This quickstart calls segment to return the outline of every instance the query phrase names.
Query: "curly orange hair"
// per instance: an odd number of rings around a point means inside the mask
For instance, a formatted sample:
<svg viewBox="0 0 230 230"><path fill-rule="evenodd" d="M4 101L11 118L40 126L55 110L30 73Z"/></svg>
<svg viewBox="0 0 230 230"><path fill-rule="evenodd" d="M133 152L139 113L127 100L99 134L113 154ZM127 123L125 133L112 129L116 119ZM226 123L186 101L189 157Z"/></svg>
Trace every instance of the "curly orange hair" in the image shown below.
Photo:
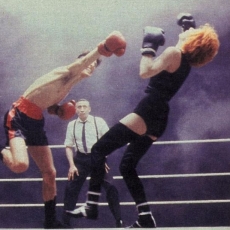
<svg viewBox="0 0 230 230"><path fill-rule="evenodd" d="M218 52L219 47L220 45L217 33L216 32L213 27L208 24L204 24L206 25L201 26L198 28L193 30L189 35L182 46L182 51L185 55L189 62L191 66L199 67L204 65L211 61L215 57Z"/></svg>

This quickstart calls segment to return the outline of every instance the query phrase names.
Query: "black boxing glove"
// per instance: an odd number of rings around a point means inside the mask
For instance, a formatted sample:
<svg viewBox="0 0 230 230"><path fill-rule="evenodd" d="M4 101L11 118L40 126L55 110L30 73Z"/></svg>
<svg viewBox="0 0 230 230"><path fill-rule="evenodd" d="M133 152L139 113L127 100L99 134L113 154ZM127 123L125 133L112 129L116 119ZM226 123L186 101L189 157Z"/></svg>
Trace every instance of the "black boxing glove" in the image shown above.
<svg viewBox="0 0 230 230"><path fill-rule="evenodd" d="M192 26L192 28L196 28L195 20L194 20L193 16L189 13L180 13L177 17L177 24L183 28L183 31L185 31L191 28Z"/></svg>
<svg viewBox="0 0 230 230"><path fill-rule="evenodd" d="M141 55L149 54L153 56L156 56L156 51L157 51L159 46L163 46L165 42L165 38L163 29L160 28L147 26L147 27L144 28L144 35L141 52L143 54Z"/></svg>

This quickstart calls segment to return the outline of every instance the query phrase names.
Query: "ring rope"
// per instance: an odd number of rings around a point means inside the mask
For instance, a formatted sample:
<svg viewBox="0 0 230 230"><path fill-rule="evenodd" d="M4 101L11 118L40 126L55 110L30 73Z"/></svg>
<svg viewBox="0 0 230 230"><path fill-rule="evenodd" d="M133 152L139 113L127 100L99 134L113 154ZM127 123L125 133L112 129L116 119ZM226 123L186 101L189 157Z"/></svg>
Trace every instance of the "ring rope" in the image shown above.
<svg viewBox="0 0 230 230"><path fill-rule="evenodd" d="M196 173L194 174L177 174L159 175L141 175L138 177L144 179L159 178L175 178L192 177L205 177L222 176L230 176L230 173ZM42 181L42 178L18 178L12 179L8 178L10 179L0 179L0 182L31 182ZM65 181L69 178L65 177L60 177L55 179L57 180L55 181ZM121 176L113 176L113 179L123 179L123 177ZM89 178L91 177L87 177L87 180L91 179Z"/></svg>
<svg viewBox="0 0 230 230"><path fill-rule="evenodd" d="M223 203L230 203L230 200L228 199L224 199L222 200L191 200L173 201L149 201L148 204L151 205L172 205L193 204L204 204ZM28 207L42 207L45 205L43 204L0 204L0 208L3 208L8 207L6 208L17 207L21 208ZM135 202L120 202L120 205L126 206L131 205L135 205ZM101 202L100 204L99 202L99 206L108 206L108 203ZM61 207L65 205L62 203L61 203L58 203L55 205ZM81 206L85 205L85 203L79 203L75 206Z"/></svg>
<svg viewBox="0 0 230 230"><path fill-rule="evenodd" d="M227 139L211 139L195 140L186 140L170 141L163 141L155 142L152 144L156 145L171 144L183 144L198 143L208 143L223 142L230 142L230 138L225 138Z"/></svg>
<svg viewBox="0 0 230 230"><path fill-rule="evenodd" d="M169 141L157 141L152 144L156 145L173 144L183 144L200 143L208 143L225 142L230 142L230 138L225 138L223 139L211 139L195 140L185 140ZM67 146L63 145L49 145L50 148L64 148Z"/></svg>

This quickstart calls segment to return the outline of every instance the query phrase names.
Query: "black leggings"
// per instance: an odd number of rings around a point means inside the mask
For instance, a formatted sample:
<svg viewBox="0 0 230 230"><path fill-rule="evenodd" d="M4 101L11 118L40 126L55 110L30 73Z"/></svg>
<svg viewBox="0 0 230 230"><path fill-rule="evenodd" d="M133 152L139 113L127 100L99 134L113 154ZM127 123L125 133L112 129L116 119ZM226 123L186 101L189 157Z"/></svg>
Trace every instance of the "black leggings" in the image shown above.
<svg viewBox="0 0 230 230"><path fill-rule="evenodd" d="M121 219L121 212L120 207L119 194L117 189L114 185L109 182L105 180L104 179L102 186L105 189L106 193L106 199L108 203L110 210L114 217L116 221L122 220Z"/></svg>
<svg viewBox="0 0 230 230"><path fill-rule="evenodd" d="M135 168L137 164L141 158L146 152L152 144L152 139L146 136L141 136L135 133L122 124L118 123L109 130L106 134L101 137L97 143L93 146L91 155L92 159L92 170L90 183L89 187L89 191L97 192L101 192L101 185L102 185L105 172L104 168L105 160L105 156L110 154L117 149L129 143L130 143L126 151L121 163L120 169L130 192L134 199L135 203L142 203L142 200L146 200L144 191L143 186L137 175ZM138 191L140 198L134 193ZM135 182L137 184L134 186ZM126 175L130 173L130 175Z"/></svg>
<svg viewBox="0 0 230 230"><path fill-rule="evenodd" d="M115 125L94 144L91 151L91 160L92 164L91 169L91 177L89 187L89 191L98 192L100 193L101 189L101 185L102 185L105 172L105 157L110 154L117 149L136 139L139 135L135 133L122 124L120 123L119 123Z"/></svg>
<svg viewBox="0 0 230 230"><path fill-rule="evenodd" d="M137 174L136 169L137 165L140 160L145 154L151 146L153 142L153 141L150 137L146 136L139 136L136 140L130 143L125 152L120 164L120 172L136 204L139 204L147 202L145 193L143 185Z"/></svg>

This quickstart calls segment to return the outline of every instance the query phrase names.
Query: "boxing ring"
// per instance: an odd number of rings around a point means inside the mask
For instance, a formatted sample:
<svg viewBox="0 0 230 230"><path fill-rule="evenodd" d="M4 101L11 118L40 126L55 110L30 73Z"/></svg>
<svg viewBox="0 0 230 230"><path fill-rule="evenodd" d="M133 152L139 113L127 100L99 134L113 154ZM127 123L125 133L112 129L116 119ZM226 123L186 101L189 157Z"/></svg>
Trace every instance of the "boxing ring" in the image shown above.
<svg viewBox="0 0 230 230"><path fill-rule="evenodd" d="M211 204L220 205L229 205L228 207L230 208L230 199L226 198L227 199L203 199L181 200L169 200L159 201L149 200L149 205L158 207L162 206L166 207L171 206L169 207L185 205L189 206L198 205L213 205ZM217 181L219 177L220 178L229 178L230 172L221 172L217 173L202 173L180 174L154 175L138 175L143 180L153 180L166 179L170 180L183 178L187 180L190 178L198 179L199 178L203 178L203 180L210 180L214 177ZM199 143L217 143L230 142L230 138L225 139L217 139L195 140L191 140L169 141L159 141L152 144L154 145L175 145ZM0 204L0 211L3 209L12 209L16 208L18 210L26 208L43 208L45 204L41 203L35 203L29 202L29 198L27 203L8 203ZM41 182L43 178L36 177L38 178L1 178L0 183L22 183ZM173 227L169 226L163 227L157 227L160 229L165 229L163 230L172 229L208 229L230 229L230 225L220 226L209 227L203 226ZM121 208L125 207L127 208L135 205L135 203L131 201L120 201ZM66 147L63 145L49 145L53 152L55 152L55 149L62 149ZM67 177L56 177L57 184L67 181ZM102 207L107 207L109 203L101 201L99 205ZM123 178L120 176L113 176L114 180L120 181ZM63 208L63 203L57 201L57 207ZM135 217L137 213L131 213L131 215ZM78 203L77 206L83 205L85 203ZM86 179L89 180L89 177ZM1 223L0 226L1 229Z"/></svg>

